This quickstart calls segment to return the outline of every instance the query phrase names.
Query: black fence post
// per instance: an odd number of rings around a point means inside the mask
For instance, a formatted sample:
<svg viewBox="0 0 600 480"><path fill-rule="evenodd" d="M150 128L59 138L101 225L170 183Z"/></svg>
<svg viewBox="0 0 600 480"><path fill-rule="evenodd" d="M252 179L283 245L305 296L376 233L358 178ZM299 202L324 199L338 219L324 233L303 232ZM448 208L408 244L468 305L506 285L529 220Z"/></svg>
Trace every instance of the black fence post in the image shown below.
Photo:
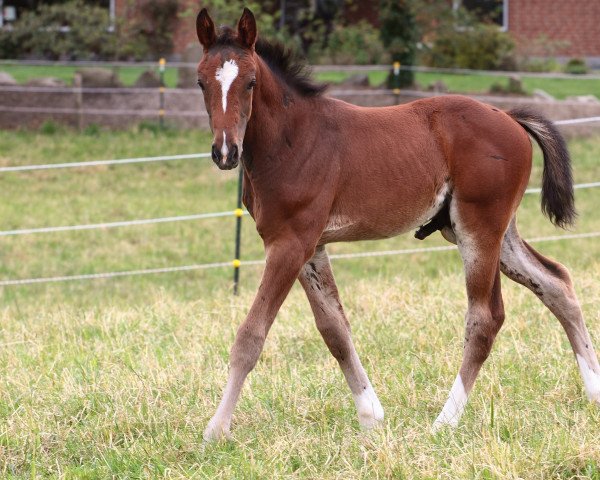
<svg viewBox="0 0 600 480"><path fill-rule="evenodd" d="M241 231L241 225L243 212L242 207L243 174L243 168L240 162L239 169L237 201L237 207L235 211L236 221L235 246L235 254L233 262L234 274L233 282L234 280L233 291L234 295L237 295L239 290L239 272L241 264L240 255Z"/></svg>

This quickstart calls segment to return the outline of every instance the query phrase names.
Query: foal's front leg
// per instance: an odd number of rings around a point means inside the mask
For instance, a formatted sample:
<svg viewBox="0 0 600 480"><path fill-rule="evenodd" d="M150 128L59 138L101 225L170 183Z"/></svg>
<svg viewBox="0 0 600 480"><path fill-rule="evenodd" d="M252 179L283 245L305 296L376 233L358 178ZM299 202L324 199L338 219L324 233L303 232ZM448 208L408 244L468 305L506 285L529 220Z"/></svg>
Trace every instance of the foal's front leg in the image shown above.
<svg viewBox="0 0 600 480"><path fill-rule="evenodd" d="M246 376L254 367L262 350L266 336L280 307L292 286L306 260L313 253L305 254L306 249L297 238L289 238L279 241L266 248L266 264L261 283L251 308L245 320L238 329L230 357L230 368L228 380L220 403L215 413L204 432L204 439L208 441L229 438L231 418Z"/></svg>
<svg viewBox="0 0 600 480"><path fill-rule="evenodd" d="M357 354L350 335L350 327L339 299L338 292L327 254L324 247L320 245L312 258L304 266L300 274L299 279L308 297L319 330L328 348L339 364L353 395L360 423L363 428L372 428L383 420L384 412L382 407Z"/></svg>

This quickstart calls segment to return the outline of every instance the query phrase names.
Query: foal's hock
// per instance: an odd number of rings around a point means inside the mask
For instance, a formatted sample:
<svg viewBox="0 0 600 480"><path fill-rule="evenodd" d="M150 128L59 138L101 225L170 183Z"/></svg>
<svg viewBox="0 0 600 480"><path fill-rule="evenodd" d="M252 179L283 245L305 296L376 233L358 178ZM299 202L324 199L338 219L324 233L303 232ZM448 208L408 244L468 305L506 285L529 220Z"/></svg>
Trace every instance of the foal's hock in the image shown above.
<svg viewBox="0 0 600 480"><path fill-rule="evenodd" d="M255 365L275 316L296 279L304 288L325 343L339 363L355 400L360 424L368 429L383 420L383 409L356 352L324 245L331 242L386 238L419 228L417 235L421 239L438 230L449 241L457 244L464 264L468 302L463 360L446 403L433 426L457 425L482 364L486 359L504 319L499 272L530 289L560 319L574 351L589 398L600 403L600 370L567 269L540 254L519 237L514 216L530 177L532 157L531 135L541 147L544 157L542 209L554 224L565 227L573 222L575 215L570 159L562 136L546 118L523 110L503 111L462 96L435 97L393 107L362 108L325 96L323 86L312 82L301 64L281 46L258 39L254 15L246 8L235 30L224 26L218 32L205 8L197 17L197 35L205 51L198 67L198 82L203 91L213 137L212 160L223 170L243 165L243 202L255 221L266 249L266 265L257 295L237 334L231 353L229 377L219 407L205 430L205 439L211 440L229 436L231 418L245 378Z"/></svg>

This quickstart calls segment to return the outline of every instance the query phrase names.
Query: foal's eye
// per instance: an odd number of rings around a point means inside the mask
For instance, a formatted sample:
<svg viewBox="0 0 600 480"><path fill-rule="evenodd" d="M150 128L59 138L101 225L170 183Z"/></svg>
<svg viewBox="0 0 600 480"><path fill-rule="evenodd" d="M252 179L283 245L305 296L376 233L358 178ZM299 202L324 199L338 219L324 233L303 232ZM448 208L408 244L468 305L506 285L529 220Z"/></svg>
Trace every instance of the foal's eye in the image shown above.
<svg viewBox="0 0 600 480"><path fill-rule="evenodd" d="M250 81L247 88L248 90L252 90L256 85L256 80L254 79Z"/></svg>
<svg viewBox="0 0 600 480"><path fill-rule="evenodd" d="M205 89L204 84L199 80L198 79L197 83L199 87L203 90Z"/></svg>

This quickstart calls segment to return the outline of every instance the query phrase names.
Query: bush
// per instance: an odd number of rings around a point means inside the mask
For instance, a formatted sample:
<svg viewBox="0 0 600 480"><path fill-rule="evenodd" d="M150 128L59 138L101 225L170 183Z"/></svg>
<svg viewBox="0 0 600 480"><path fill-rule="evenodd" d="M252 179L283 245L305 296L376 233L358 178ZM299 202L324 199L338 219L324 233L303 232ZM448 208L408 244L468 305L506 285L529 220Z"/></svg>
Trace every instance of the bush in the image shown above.
<svg viewBox="0 0 600 480"><path fill-rule="evenodd" d="M558 72L561 70L561 66L556 59L552 58L531 58L522 61L519 68L521 70L531 72Z"/></svg>
<svg viewBox="0 0 600 480"><path fill-rule="evenodd" d="M513 55L514 43L511 37L506 33L499 30L497 26L481 24L477 24L472 27L468 27L461 31L453 29L437 36L431 49L425 56L425 61L429 66L452 68L462 68L486 70L513 70L517 67Z"/></svg>
<svg viewBox="0 0 600 480"><path fill-rule="evenodd" d="M171 136L176 136L179 131L175 125L166 122L161 125L159 121L147 120L143 120L138 125L138 132L148 132L156 136L162 135Z"/></svg>
<svg viewBox="0 0 600 480"><path fill-rule="evenodd" d="M83 131L83 134L88 136L97 137L101 133L101 129L99 125L94 123L90 123L92 124L87 125Z"/></svg>
<svg viewBox="0 0 600 480"><path fill-rule="evenodd" d="M524 71L539 72L558 72L562 71L562 67L555 58L563 48L567 48L570 42L561 40L554 40L543 34L533 39L526 42L522 42L519 49L521 57L519 64L519 69Z"/></svg>
<svg viewBox="0 0 600 480"><path fill-rule="evenodd" d="M82 0L71 0L60 4L40 5L36 11L25 12L12 28L0 31L0 57L5 58L17 58L30 57L57 60L100 60L156 58L171 53L173 48L172 38L179 11L179 4L177 0L139 0L136 4L136 10L129 15L130 21L121 22L111 28L108 9L90 5Z"/></svg>
<svg viewBox="0 0 600 480"><path fill-rule="evenodd" d="M53 121L51 120L46 120L40 127L39 132L45 135L54 135L62 129Z"/></svg>
<svg viewBox="0 0 600 480"><path fill-rule="evenodd" d="M574 58L569 60L565 67L564 72L572 74L584 74L588 73L588 68L585 60L578 58Z"/></svg>
<svg viewBox="0 0 600 480"><path fill-rule="evenodd" d="M337 25L329 36L326 47L323 52L315 43L309 54L310 59L314 59L318 56L317 60L322 63L345 64L371 64L384 63L388 61L385 49L379 37L379 33L372 25L365 21L362 21L356 24L345 26Z"/></svg>
<svg viewBox="0 0 600 480"><path fill-rule="evenodd" d="M89 5L80 0L76 0L67 3L48 5L41 4L36 11L25 12L21 18L16 22L11 30L3 30L0 34L0 55L5 58L16 58L25 56L42 58L71 60L80 59L92 60L104 58L111 58L116 55L119 45L114 33L109 30L110 22L107 9Z"/></svg>
<svg viewBox="0 0 600 480"><path fill-rule="evenodd" d="M270 12L269 1L245 0L203 0L199 5L206 8L217 25L228 25L232 27L236 26L244 8L247 7L254 13L257 24L259 35L265 38L273 38L277 33L274 27L275 21L274 17ZM198 2L175 2L186 5L179 13L179 17L184 19L194 25L196 16L199 10Z"/></svg>

